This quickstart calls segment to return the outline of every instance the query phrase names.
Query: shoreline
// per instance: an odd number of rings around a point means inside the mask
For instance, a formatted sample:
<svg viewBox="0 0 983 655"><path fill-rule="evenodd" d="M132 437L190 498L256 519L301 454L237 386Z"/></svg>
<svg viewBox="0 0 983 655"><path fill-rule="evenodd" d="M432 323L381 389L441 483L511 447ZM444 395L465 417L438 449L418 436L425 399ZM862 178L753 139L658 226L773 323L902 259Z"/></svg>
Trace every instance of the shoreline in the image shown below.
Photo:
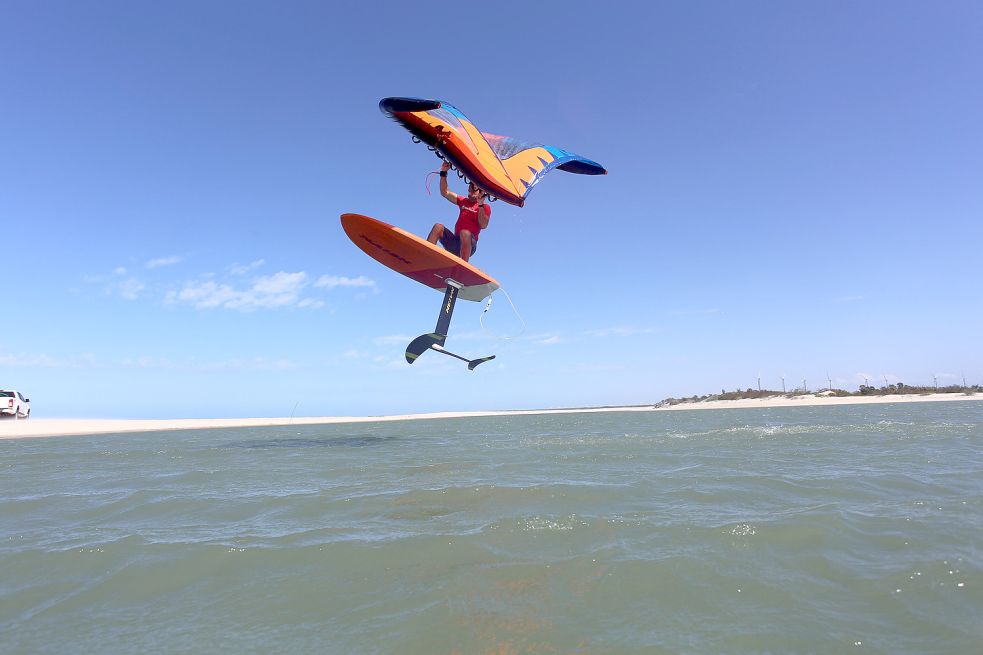
<svg viewBox="0 0 983 655"><path fill-rule="evenodd" d="M615 412L642 412L695 411L721 409L760 409L793 407L964 401L983 400L983 393L971 396L953 393L935 393L931 394L904 394L881 396L855 396L841 397L806 395L791 397L780 396L756 399L714 400L684 402L669 406L647 405L548 409L444 412L383 416L212 419L33 419L19 421L7 420L0 422L0 440L38 437L71 436L199 429L335 424L480 417Z"/></svg>

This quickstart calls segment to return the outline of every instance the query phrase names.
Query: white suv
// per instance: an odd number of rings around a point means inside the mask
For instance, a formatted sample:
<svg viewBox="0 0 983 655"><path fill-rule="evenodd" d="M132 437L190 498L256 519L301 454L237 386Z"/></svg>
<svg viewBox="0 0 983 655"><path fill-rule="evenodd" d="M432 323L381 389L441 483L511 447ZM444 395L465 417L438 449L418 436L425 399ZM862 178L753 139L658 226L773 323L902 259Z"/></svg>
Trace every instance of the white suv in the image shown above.
<svg viewBox="0 0 983 655"><path fill-rule="evenodd" d="M20 392L11 390L0 390L0 416L10 416L14 419L24 418L25 419L30 417L30 399L23 396Z"/></svg>

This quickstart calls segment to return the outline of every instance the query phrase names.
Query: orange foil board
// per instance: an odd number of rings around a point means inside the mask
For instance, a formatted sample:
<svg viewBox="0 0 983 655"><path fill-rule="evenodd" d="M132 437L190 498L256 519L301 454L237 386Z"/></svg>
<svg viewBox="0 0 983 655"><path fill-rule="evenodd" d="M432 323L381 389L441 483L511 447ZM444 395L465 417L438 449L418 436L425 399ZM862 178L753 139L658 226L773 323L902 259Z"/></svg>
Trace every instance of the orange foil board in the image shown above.
<svg viewBox="0 0 983 655"><path fill-rule="evenodd" d="M458 297L466 300L481 301L499 288L498 282L467 262L441 248L415 235L381 221L363 215L348 213L341 215L341 223L348 237L364 252L387 267L427 286L444 292L449 279L462 285Z"/></svg>

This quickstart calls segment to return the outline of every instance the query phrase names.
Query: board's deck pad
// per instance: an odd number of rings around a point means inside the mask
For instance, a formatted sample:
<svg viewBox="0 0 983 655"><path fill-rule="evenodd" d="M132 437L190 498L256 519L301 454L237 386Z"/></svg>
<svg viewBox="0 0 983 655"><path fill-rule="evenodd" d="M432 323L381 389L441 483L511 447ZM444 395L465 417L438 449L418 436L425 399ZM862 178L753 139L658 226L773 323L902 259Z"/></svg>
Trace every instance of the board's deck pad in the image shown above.
<svg viewBox="0 0 983 655"><path fill-rule="evenodd" d="M463 285L458 297L466 300L481 301L499 288L498 282L467 262L422 238L376 219L362 215L348 213L341 216L342 226L352 242L367 254L389 268L434 289L444 291L449 278Z"/></svg>

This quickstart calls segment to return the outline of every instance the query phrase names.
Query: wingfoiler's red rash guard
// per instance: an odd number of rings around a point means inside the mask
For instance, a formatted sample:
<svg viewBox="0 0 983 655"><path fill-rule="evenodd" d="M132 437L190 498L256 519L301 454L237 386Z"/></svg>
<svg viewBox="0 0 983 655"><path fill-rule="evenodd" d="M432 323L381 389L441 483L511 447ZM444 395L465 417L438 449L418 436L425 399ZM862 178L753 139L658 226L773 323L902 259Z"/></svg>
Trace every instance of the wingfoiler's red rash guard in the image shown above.
<svg viewBox="0 0 983 655"><path fill-rule="evenodd" d="M479 233L482 229L478 221L478 202L471 199L465 196L459 196L457 200L457 204L460 208L460 213L455 226L455 235L460 235L461 230L466 230L470 231L475 242L478 240ZM491 211L491 207L485 203L486 218L490 219Z"/></svg>

